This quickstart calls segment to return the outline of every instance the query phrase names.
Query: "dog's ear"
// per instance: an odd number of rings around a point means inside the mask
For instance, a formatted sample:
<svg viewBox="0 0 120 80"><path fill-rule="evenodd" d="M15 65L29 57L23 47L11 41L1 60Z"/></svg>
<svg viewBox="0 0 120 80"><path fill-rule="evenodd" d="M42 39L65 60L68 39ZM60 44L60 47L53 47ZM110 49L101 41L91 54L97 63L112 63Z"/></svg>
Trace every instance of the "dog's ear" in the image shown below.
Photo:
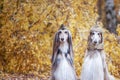
<svg viewBox="0 0 120 80"><path fill-rule="evenodd" d="M52 60L51 61L53 65L57 56L58 48L60 43L59 40L59 35L58 31L55 35L53 45L53 49Z"/></svg>
<svg viewBox="0 0 120 80"><path fill-rule="evenodd" d="M101 37L100 43L103 43L103 35L104 34L100 33L100 37Z"/></svg>
<svg viewBox="0 0 120 80"><path fill-rule="evenodd" d="M69 31L68 34L68 41L69 47L69 51L71 58L71 59L73 63L73 58L74 56L72 43L72 37Z"/></svg>
<svg viewBox="0 0 120 80"><path fill-rule="evenodd" d="M92 32L90 32L88 38L88 43L89 43L93 40L91 38Z"/></svg>
<svg viewBox="0 0 120 80"><path fill-rule="evenodd" d="M70 32L68 30L68 42L71 46L72 44L72 38Z"/></svg>

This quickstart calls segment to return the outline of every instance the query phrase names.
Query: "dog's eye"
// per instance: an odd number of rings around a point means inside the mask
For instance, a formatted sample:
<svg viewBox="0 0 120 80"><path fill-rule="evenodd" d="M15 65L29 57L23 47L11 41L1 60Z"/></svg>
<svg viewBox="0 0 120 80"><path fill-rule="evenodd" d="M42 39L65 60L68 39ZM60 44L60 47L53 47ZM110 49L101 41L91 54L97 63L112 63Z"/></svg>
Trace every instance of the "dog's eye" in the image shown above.
<svg viewBox="0 0 120 80"><path fill-rule="evenodd" d="M100 35L100 33L97 34Z"/></svg>
<svg viewBox="0 0 120 80"><path fill-rule="evenodd" d="M69 32L65 31L66 34Z"/></svg>
<svg viewBox="0 0 120 80"><path fill-rule="evenodd" d="M60 30L59 34L62 33Z"/></svg>
<svg viewBox="0 0 120 80"><path fill-rule="evenodd" d="M92 33L91 31L90 35L94 35L93 31Z"/></svg>

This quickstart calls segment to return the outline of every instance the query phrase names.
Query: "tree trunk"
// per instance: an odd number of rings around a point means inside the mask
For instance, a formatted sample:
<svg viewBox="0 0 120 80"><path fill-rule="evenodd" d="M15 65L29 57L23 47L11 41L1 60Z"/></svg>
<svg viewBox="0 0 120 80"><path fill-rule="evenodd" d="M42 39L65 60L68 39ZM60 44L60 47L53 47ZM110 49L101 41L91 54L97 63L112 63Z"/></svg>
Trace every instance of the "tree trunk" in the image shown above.
<svg viewBox="0 0 120 80"><path fill-rule="evenodd" d="M116 30L117 26L117 21L115 9L114 4L114 0L106 0L105 5L106 19L106 25L104 25L105 28L109 30L109 32L116 34L117 34Z"/></svg>

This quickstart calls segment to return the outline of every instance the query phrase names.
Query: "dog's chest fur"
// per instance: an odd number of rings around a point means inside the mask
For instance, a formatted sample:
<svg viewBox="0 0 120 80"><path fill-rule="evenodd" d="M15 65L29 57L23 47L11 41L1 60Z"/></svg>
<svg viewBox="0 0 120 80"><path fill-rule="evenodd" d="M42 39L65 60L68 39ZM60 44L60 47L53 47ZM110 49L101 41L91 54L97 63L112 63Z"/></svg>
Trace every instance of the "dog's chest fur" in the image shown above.
<svg viewBox="0 0 120 80"><path fill-rule="evenodd" d="M75 80L75 76L76 78L75 73L73 67L69 64L67 58L66 60L65 56L62 56L62 59L61 59L59 64L55 72L54 71L55 80Z"/></svg>
<svg viewBox="0 0 120 80"><path fill-rule="evenodd" d="M69 59L69 55L70 56L68 52L68 45L66 42L65 44L61 44L59 47L60 52L57 57L58 61L57 67L54 73L55 80L76 80L76 77L74 69L71 65L68 59ZM67 53L67 57L66 55Z"/></svg>
<svg viewBox="0 0 120 80"><path fill-rule="evenodd" d="M104 80L104 76L103 65L102 61L101 52L96 50L94 51L88 51L84 60L84 62L81 76L81 80L89 80L87 79L92 80Z"/></svg>
<svg viewBox="0 0 120 80"><path fill-rule="evenodd" d="M62 44L60 44L59 48L62 53L67 53L68 51L68 43L66 42Z"/></svg>

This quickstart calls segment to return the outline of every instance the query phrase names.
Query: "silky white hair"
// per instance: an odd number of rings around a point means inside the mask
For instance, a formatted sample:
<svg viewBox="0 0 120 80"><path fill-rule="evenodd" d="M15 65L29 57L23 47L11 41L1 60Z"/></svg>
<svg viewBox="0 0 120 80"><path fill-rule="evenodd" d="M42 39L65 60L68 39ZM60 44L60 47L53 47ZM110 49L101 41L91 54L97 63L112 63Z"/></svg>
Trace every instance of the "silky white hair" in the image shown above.
<svg viewBox="0 0 120 80"><path fill-rule="evenodd" d="M106 65L105 55L103 47L103 34L102 30L98 27L94 26L96 27L91 28L90 33L88 37L88 47L86 53L85 52L84 62L82 66L81 76L81 80L114 80L113 75L112 77L108 71L107 64Z"/></svg>
<svg viewBox="0 0 120 80"><path fill-rule="evenodd" d="M54 43L53 47L52 62L52 80L76 80L76 75L75 70L73 64L73 55L72 40L71 35L69 30L63 25L62 24L60 28L55 35Z"/></svg>

